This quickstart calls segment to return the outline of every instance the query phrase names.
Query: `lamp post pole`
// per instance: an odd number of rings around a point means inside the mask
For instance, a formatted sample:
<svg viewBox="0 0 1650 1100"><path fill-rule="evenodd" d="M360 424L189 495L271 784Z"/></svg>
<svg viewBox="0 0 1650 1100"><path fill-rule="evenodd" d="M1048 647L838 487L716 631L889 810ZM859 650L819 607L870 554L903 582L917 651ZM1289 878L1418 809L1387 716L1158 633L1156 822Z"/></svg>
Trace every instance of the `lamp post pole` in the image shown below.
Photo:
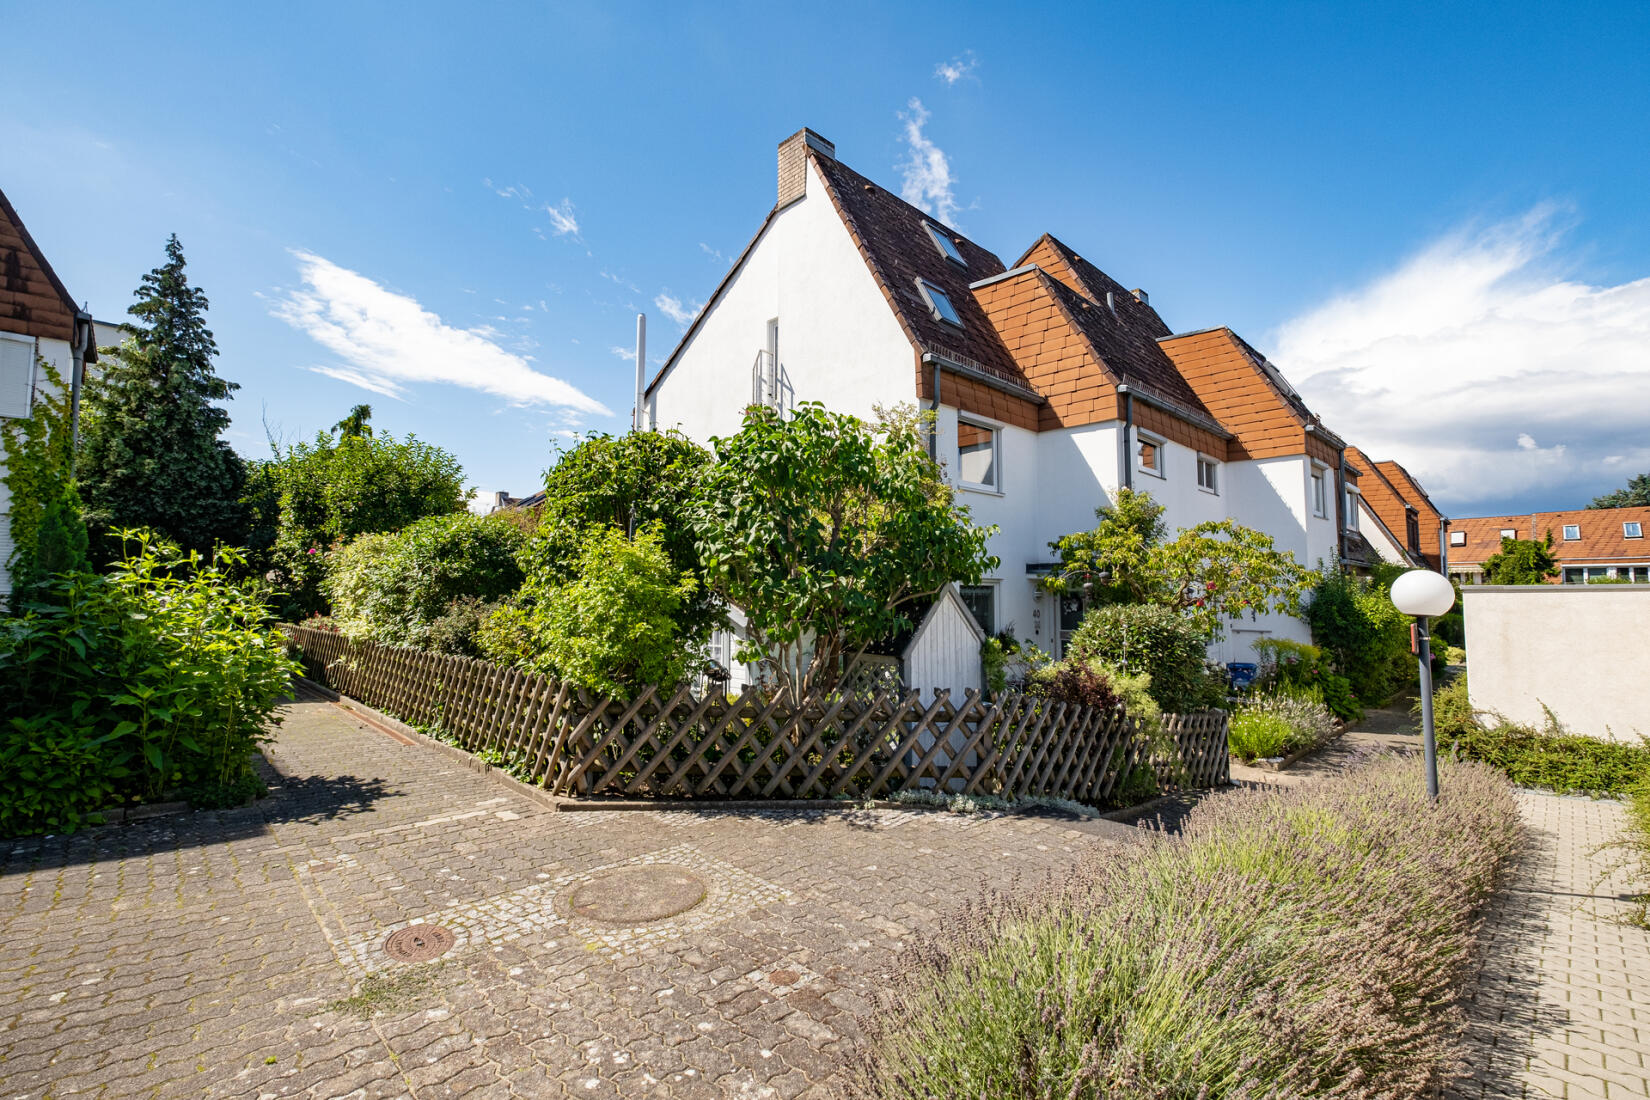
<svg viewBox="0 0 1650 1100"><path fill-rule="evenodd" d="M1430 662L1430 641L1427 616L1418 616L1416 622L1423 733L1423 746L1425 765L1427 794L1429 801L1436 801L1438 794L1438 775L1436 745L1433 710L1433 692Z"/></svg>

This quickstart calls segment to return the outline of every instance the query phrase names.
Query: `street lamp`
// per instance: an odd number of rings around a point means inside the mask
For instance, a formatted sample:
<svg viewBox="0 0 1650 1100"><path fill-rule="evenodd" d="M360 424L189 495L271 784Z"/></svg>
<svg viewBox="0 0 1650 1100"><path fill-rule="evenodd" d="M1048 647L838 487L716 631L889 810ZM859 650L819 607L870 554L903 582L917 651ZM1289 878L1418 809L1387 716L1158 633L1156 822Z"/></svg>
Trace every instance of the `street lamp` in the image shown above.
<svg viewBox="0 0 1650 1100"><path fill-rule="evenodd" d="M1415 617L1418 654L1427 791L1429 800L1436 800L1438 792L1436 743L1433 716L1428 619L1446 614L1452 609L1456 596L1452 583L1443 574L1416 568L1399 576L1391 587L1390 598L1400 612Z"/></svg>

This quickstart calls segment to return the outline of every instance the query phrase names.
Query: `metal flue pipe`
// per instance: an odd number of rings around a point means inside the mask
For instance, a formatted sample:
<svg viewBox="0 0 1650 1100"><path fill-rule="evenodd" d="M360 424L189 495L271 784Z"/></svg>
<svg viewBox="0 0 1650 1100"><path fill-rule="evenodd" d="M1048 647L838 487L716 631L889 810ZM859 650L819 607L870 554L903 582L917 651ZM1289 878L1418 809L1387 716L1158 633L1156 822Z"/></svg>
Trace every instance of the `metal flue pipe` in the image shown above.
<svg viewBox="0 0 1650 1100"><path fill-rule="evenodd" d="M644 406L646 350L646 313L638 313L636 321L636 348L635 399L633 415L633 431L645 431L646 425Z"/></svg>

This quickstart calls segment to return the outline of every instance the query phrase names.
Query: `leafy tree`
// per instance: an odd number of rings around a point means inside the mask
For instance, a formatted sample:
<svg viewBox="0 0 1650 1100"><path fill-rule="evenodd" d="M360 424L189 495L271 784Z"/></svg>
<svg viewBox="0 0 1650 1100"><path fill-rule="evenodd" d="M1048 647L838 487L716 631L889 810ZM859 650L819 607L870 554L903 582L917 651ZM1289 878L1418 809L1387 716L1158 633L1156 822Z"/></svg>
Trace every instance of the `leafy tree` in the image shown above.
<svg viewBox="0 0 1650 1100"><path fill-rule="evenodd" d="M1184 530L1165 543L1164 507L1155 503L1147 492L1121 488L1113 505L1097 509L1098 525L1093 530L1071 534L1049 544L1061 556L1061 570L1045 584L1054 591L1081 591L1092 604L1149 603L1175 609L1198 622L1206 638L1218 637L1225 622L1251 611L1298 614L1300 597L1310 584L1309 575L1290 553L1276 550L1269 535L1229 520L1209 521Z"/></svg>
<svg viewBox="0 0 1650 1100"><path fill-rule="evenodd" d="M351 409L344 419L334 425L332 429L344 438L359 437L371 437L374 432L370 424L373 409L367 404L358 404Z"/></svg>
<svg viewBox="0 0 1650 1100"><path fill-rule="evenodd" d="M1553 540L1550 530L1544 540L1503 538L1500 551L1486 559L1483 564L1485 583L1500 585L1517 585L1540 584L1558 575L1559 566L1551 551Z"/></svg>
<svg viewBox="0 0 1650 1100"><path fill-rule="evenodd" d="M325 590L340 628L352 636L389 644L469 652L469 638L447 635L440 646L434 644L435 627L460 600L496 601L515 592L525 579L516 558L527 536L505 517L482 517L466 512L427 517L395 533L363 535L327 555Z"/></svg>
<svg viewBox="0 0 1650 1100"><path fill-rule="evenodd" d="M676 568L665 546L664 533L655 525L642 530L632 539L616 526L594 526L575 564L576 578L549 590L530 606L500 609L482 626L481 647L492 659L560 677L597 693L629 698L645 685L656 684L667 690L685 679L704 660L698 646L682 635L679 622L680 609L697 594L697 578Z"/></svg>
<svg viewBox="0 0 1650 1100"><path fill-rule="evenodd" d="M592 433L561 457L545 476L545 496L534 537L523 555L534 587L553 587L576 579L585 548L598 529L612 529L628 533L645 527L654 528L673 567L680 573L700 577L699 551L686 517L698 475L710 462L709 452L675 431L667 432L633 432L620 436ZM700 585L677 611L683 636L699 638L723 620L723 607L714 593Z"/></svg>
<svg viewBox="0 0 1650 1100"><path fill-rule="evenodd" d="M276 534L270 555L275 583L287 592L283 614L300 616L323 611L327 605L320 585L325 575L325 553L364 534L397 531L421 519L464 511L467 498L461 466L451 453L409 435L399 440L390 433L338 438L321 431L312 443L298 443L259 468L254 483L266 478L276 504Z"/></svg>
<svg viewBox="0 0 1650 1100"><path fill-rule="evenodd" d="M1152 549L1161 543L1168 530L1162 516L1165 509L1144 492L1122 487L1116 494L1115 503L1096 509L1098 525L1091 530L1069 534L1049 544L1061 556L1062 571L1046 584L1053 591L1083 592L1092 604L1153 602L1159 591L1159 580L1151 564Z"/></svg>
<svg viewBox="0 0 1650 1100"><path fill-rule="evenodd" d="M213 363L218 348L204 321L209 302L201 289L188 284L182 247L174 234L166 245L167 262L143 277L130 313L139 323L126 327L130 337L119 347L100 352L101 371L86 387L79 474L89 524L98 531L120 527L149 527L188 549L208 551L218 542L239 545L245 536L246 510L242 500L245 475L243 461L221 437L231 418L217 403L229 399L238 386L217 376Z"/></svg>
<svg viewBox="0 0 1650 1100"><path fill-rule="evenodd" d="M0 426L0 457L3 461L3 481L10 495L9 516L0 514L0 523L9 522L14 547L7 564L15 595L23 599L39 598L44 582L55 574L83 570L87 561L88 538L73 474L72 429L69 393L56 369L43 358L35 362L46 384L35 392L28 417L8 418Z"/></svg>
<svg viewBox="0 0 1650 1100"><path fill-rule="evenodd" d="M1630 478L1626 487L1595 498L1588 507L1592 509L1627 507L1643 507L1650 506L1650 471L1643 474Z"/></svg>
<svg viewBox="0 0 1650 1100"><path fill-rule="evenodd" d="M799 697L815 688L833 685L870 644L911 625L909 611L953 582L973 583L998 561L985 550L991 530L973 526L965 509L954 506L940 470L926 450L924 433L908 418L888 418L875 427L812 402L800 405L790 420L768 408L747 409L742 429L732 437L712 440L718 461L704 472L689 516L708 587L747 616L747 640L738 659L760 662L779 687Z"/></svg>

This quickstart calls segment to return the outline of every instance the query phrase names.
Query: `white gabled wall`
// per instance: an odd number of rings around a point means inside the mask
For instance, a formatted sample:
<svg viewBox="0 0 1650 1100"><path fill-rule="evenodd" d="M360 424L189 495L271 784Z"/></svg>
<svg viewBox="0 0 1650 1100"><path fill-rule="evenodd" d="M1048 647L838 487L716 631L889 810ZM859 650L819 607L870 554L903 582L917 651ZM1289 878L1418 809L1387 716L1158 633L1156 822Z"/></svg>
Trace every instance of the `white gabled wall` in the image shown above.
<svg viewBox="0 0 1650 1100"><path fill-rule="evenodd" d="M805 196L776 214L718 298L707 305L703 321L649 397L650 421L661 430L674 427L699 442L737 432L752 391L751 372L759 351L766 349L769 320L779 320L779 358L794 401L821 400L833 410L873 419L874 406L916 402L916 360L910 344L836 210L811 160Z"/></svg>

